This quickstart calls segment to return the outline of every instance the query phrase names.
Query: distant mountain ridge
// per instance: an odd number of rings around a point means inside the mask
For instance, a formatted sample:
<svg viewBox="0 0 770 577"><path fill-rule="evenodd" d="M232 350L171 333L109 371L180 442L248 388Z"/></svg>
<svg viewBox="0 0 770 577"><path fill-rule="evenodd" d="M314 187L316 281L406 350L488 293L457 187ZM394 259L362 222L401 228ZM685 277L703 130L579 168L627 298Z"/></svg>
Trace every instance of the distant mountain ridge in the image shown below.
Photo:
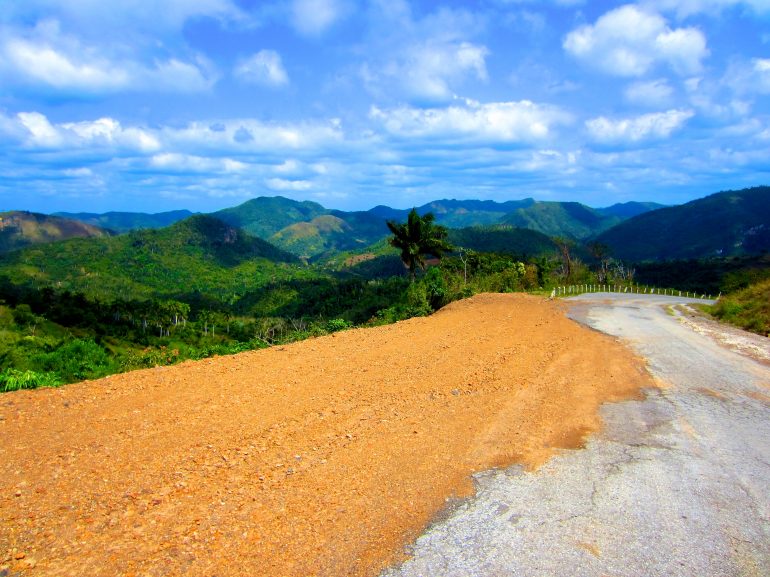
<svg viewBox="0 0 770 577"><path fill-rule="evenodd" d="M251 199L239 205L211 213L214 217L306 260L322 260L334 254L363 248L389 236L386 220L405 220L409 210L378 206L366 211L347 211L328 209L317 203L309 201L296 201L281 196L263 197ZM455 229L483 226L505 225L529 229L550 236L560 236L576 240L584 240L594 236L627 218L660 207L656 204L631 202L598 209L575 202L539 201L531 198L501 202L472 199L443 199L430 202L416 208L419 214L433 213L438 224ZM139 213L107 213L103 215L88 213L67 213L72 216L99 223L114 230L124 231L136 228L158 228L192 214L187 211L175 211L154 215Z"/></svg>
<svg viewBox="0 0 770 577"><path fill-rule="evenodd" d="M66 218L23 211L10 211L8 212L0 212L0 253L16 250L29 246L48 243L75 238L98 238L110 236L110 232L102 228L84 223L80 221Z"/></svg>
<svg viewBox="0 0 770 577"><path fill-rule="evenodd" d="M634 262L674 259L683 259L754 254L770 251L770 187L762 186L742 190L721 192L677 206L663 208L635 216L600 234L595 240L610 247L612 255L622 259Z"/></svg>
<svg viewBox="0 0 770 577"><path fill-rule="evenodd" d="M52 215L76 220L118 233L123 233L132 230L150 228L162 228L194 215L188 210L176 210L159 213L109 212L103 214L95 213L77 213L57 212Z"/></svg>

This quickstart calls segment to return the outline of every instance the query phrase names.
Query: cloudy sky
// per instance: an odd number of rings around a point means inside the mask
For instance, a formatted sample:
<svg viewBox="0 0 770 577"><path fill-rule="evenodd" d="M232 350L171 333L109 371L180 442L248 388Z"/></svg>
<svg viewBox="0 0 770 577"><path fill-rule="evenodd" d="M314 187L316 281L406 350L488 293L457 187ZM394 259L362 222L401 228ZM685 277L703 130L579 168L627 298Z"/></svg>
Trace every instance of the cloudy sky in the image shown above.
<svg viewBox="0 0 770 577"><path fill-rule="evenodd" d="M577 0L359 0L0 0L0 210L23 209L43 212L127 210L155 212L179 208L206 211L235 205L255 196L276 195L312 200L331 208L366 209L381 203L406 208L439 198L577 200L596 207L634 199L676 204L718 191L770 183L770 0L641 0L636 3Z"/></svg>

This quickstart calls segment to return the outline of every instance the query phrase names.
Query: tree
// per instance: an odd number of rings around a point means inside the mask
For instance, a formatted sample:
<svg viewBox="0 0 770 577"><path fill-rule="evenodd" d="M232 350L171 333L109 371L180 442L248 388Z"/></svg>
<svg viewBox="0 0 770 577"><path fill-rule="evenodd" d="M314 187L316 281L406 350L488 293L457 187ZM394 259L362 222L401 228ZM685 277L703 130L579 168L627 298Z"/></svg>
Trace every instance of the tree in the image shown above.
<svg viewBox="0 0 770 577"><path fill-rule="evenodd" d="M573 272L573 258L571 254L571 250L574 246L574 241L565 237L555 237L552 239L559 251L562 261L564 281L568 281L571 279Z"/></svg>
<svg viewBox="0 0 770 577"><path fill-rule="evenodd" d="M421 217L413 207L409 215L406 223L397 223L393 221L387 221L387 226L394 235L389 240L390 245L401 250L401 259L410 272L412 280L414 280L418 266L424 270L426 266L425 256L433 256L440 259L444 253L453 249L446 239L448 233L445 227L434 224L435 216L430 212Z"/></svg>

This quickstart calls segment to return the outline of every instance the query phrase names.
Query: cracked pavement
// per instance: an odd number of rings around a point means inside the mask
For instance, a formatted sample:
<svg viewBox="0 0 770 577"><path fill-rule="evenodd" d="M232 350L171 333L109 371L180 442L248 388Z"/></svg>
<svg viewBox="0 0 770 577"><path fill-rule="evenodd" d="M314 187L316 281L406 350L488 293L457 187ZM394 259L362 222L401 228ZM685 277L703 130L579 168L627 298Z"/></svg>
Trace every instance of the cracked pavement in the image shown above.
<svg viewBox="0 0 770 577"><path fill-rule="evenodd" d="M534 473L517 467L476 474L477 492L473 498L454 505L409 548L411 559L382 573L382 577L473 577L567 575L599 577L710 576L770 576L770 368L721 345L665 311L668 305L703 301L654 295L591 294L573 298L570 316L600 331L619 337L648 361L649 369L662 388L646 391L646 399L603 405L604 429L579 450L564 451Z"/></svg>

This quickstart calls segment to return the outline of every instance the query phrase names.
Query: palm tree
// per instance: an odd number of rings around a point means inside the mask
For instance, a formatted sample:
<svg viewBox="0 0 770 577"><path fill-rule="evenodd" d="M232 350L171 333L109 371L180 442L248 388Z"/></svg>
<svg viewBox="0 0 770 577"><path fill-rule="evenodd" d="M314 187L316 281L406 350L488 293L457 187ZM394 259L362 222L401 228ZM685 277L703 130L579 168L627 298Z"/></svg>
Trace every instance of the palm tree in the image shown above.
<svg viewBox="0 0 770 577"><path fill-rule="evenodd" d="M453 248L446 239L448 233L445 227L434 224L435 216L430 212L421 217L413 207L409 214L406 223L397 223L393 221L387 221L387 225L394 236L389 239L390 245L401 250L401 258L405 265L409 269L412 280L414 280L418 266L424 270L426 265L424 257L429 255L440 258Z"/></svg>

